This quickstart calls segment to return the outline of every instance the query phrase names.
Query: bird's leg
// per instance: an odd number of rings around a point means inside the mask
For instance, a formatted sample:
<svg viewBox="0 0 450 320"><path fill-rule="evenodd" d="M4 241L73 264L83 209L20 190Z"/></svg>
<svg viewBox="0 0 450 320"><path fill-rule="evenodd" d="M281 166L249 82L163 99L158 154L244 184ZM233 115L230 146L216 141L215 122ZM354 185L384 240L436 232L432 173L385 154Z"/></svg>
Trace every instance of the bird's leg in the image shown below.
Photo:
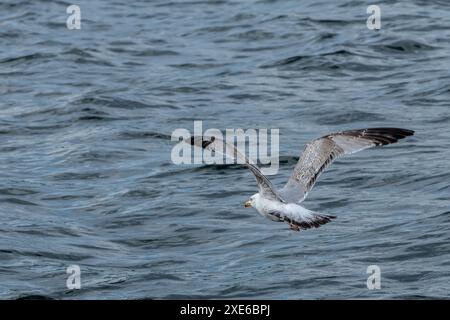
<svg viewBox="0 0 450 320"><path fill-rule="evenodd" d="M300 231L300 230L299 226L291 222L288 224L290 225L290 229L296 231Z"/></svg>

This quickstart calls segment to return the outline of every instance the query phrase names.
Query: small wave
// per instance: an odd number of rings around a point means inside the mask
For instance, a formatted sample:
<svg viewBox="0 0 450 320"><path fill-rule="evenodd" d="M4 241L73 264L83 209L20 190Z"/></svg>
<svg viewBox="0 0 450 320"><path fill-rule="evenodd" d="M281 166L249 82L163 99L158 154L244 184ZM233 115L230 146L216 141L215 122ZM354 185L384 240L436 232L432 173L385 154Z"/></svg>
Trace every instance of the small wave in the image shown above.
<svg viewBox="0 0 450 320"><path fill-rule="evenodd" d="M28 206L38 206L38 204L33 202L17 198L2 198L1 200L0 198L0 202L4 202L14 204Z"/></svg>
<svg viewBox="0 0 450 320"><path fill-rule="evenodd" d="M312 59L317 59L318 57L333 56L347 56L358 55L348 50L336 50L336 51L321 53L322 54L308 55L297 55L282 59L271 64L267 64L260 67L263 68L268 68L288 65L296 63L303 60Z"/></svg>
<svg viewBox="0 0 450 320"><path fill-rule="evenodd" d="M54 300L54 298L50 296L35 294L25 294L20 296L14 299L18 300Z"/></svg>
<svg viewBox="0 0 450 320"><path fill-rule="evenodd" d="M122 195L123 197L130 198L143 198L147 199L156 198L160 196L161 195L161 191L152 189L148 190L144 189L134 189L136 190L132 190L128 191Z"/></svg>
<svg viewBox="0 0 450 320"><path fill-rule="evenodd" d="M37 191L29 189L19 188L9 187L11 188L1 188L0 191L0 195L12 195L16 196L29 195L38 193Z"/></svg>
<svg viewBox="0 0 450 320"><path fill-rule="evenodd" d="M350 112L344 112L336 113L332 115L327 115L317 118L316 123L323 125L331 125L350 124L356 122L384 121L385 117L379 114L367 112L359 111L354 111Z"/></svg>
<svg viewBox="0 0 450 320"><path fill-rule="evenodd" d="M55 54L45 53L32 53L34 54L30 54L21 56L6 58L0 60L0 64L22 64L28 62L33 62L33 63L45 61L49 61L57 56Z"/></svg>
<svg viewBox="0 0 450 320"><path fill-rule="evenodd" d="M147 50L138 51L133 53L134 56L141 57L164 56L174 56L179 55L179 53L171 50L165 50L149 49L145 49Z"/></svg>
<svg viewBox="0 0 450 320"><path fill-rule="evenodd" d="M115 97L102 96L96 97L92 96L88 96L76 100L71 103L77 105L86 105L103 106L111 108L132 109L136 109L147 108L152 109L156 108L171 109L179 109L175 106L166 104L149 104L135 100L131 100Z"/></svg>
<svg viewBox="0 0 450 320"><path fill-rule="evenodd" d="M424 51L431 50L435 49L435 47L425 43L414 40L400 40L389 43L385 44L386 43L373 45L371 47L375 50L379 52L386 53L415 53L419 51Z"/></svg>
<svg viewBox="0 0 450 320"><path fill-rule="evenodd" d="M154 138L158 139L169 140L171 139L171 135L150 131L124 131L119 134L119 138L126 139L143 139Z"/></svg>
<svg viewBox="0 0 450 320"><path fill-rule="evenodd" d="M170 65L171 67L179 69L189 69L204 70L208 69L217 68L225 66L225 64L207 63L200 64L194 63L183 63L179 64L174 64Z"/></svg>
<svg viewBox="0 0 450 320"><path fill-rule="evenodd" d="M187 7L194 5L205 5L207 6L228 4L228 1L224 0L200 0L196 1L173 1L163 2L156 4L155 3L155 7L169 7L173 6L177 7L177 8L186 6Z"/></svg>
<svg viewBox="0 0 450 320"><path fill-rule="evenodd" d="M64 172L66 173L61 173L53 175L53 179L56 180L62 181L71 180L84 180L101 179L109 177L104 173L94 172L85 172L81 173L75 172Z"/></svg>

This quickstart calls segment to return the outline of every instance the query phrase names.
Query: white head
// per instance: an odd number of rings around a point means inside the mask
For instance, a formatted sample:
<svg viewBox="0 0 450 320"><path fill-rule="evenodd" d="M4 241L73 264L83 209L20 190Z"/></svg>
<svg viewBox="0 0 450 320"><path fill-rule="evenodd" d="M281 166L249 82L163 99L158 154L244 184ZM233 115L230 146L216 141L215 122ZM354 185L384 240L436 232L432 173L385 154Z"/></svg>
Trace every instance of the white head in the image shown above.
<svg viewBox="0 0 450 320"><path fill-rule="evenodd" d="M259 199L260 196L259 193L255 193L257 194L252 195L249 200L248 200L244 203L244 207L248 208L249 207L255 207L256 203Z"/></svg>

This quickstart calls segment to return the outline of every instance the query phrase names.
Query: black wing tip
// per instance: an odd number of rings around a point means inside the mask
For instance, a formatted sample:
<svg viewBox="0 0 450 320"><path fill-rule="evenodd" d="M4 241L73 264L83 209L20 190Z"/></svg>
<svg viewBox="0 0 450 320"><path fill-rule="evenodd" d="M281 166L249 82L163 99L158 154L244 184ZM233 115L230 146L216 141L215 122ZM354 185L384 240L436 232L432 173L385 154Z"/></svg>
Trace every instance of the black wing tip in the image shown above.
<svg viewBox="0 0 450 320"><path fill-rule="evenodd" d="M360 130L362 131L366 130L365 131L369 133L370 132L382 134L390 134L398 136L400 136L403 138L407 136L411 136L414 135L415 131L413 130L401 128L389 127L380 127L378 128L370 128Z"/></svg>
<svg viewBox="0 0 450 320"><path fill-rule="evenodd" d="M398 140L403 139L414 134L414 131L412 130L400 128L374 128L370 129L366 129L365 136L369 137L376 141L378 145L384 145L397 142Z"/></svg>
<svg viewBox="0 0 450 320"><path fill-rule="evenodd" d="M377 146L384 145L394 143L401 139L405 138L405 137L414 135L414 131L409 129L398 128L392 127L378 127L374 128L370 128L355 130L344 131L343 134L353 135L351 136L359 137L373 141Z"/></svg>

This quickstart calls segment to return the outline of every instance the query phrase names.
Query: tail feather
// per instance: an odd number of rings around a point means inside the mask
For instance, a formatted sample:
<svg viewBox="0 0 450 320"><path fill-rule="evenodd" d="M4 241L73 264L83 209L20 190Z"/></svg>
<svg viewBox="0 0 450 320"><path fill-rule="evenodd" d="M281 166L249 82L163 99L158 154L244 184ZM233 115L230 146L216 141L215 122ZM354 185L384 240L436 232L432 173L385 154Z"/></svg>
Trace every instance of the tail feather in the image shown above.
<svg viewBox="0 0 450 320"><path fill-rule="evenodd" d="M331 221L331 220L336 218L336 216L329 215L316 213L317 212L311 212L311 214L307 217L300 219L293 219L288 217L284 217L284 221L288 222L290 225L291 229L295 230L296 231L304 230L312 228L317 228Z"/></svg>

